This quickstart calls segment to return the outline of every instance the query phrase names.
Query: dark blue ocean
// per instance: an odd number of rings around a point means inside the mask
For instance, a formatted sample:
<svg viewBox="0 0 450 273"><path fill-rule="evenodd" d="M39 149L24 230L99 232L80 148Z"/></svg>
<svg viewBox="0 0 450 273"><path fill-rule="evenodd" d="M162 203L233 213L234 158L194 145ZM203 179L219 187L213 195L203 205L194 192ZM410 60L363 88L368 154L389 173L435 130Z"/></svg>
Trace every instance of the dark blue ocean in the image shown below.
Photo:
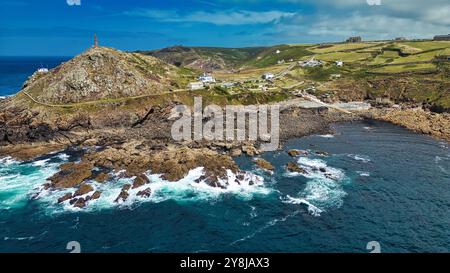
<svg viewBox="0 0 450 273"><path fill-rule="evenodd" d="M186 178L176 183L164 181L154 174L150 174L152 195L149 199L139 199L131 194L129 202L119 205L114 202L123 184L131 182L124 178L95 187L102 192L102 197L86 209L79 210L55 202L63 193L42 193L40 187L64 162L78 160L79 153L68 151L43 157L31 162L18 162L8 158L0 159L0 252L68 252L66 246L70 241L80 242L82 252L368 252L366 245L372 241L379 242L382 252L450 252L450 155L449 144L384 122L366 121L334 125L335 135L311 136L289 141L283 151L267 153L262 156L277 167L272 175L257 169L250 158L244 156L236 159L241 168L259 176L263 181L255 185L233 184L227 189L213 189L193 182L201 174L201 170L192 170ZM291 161L309 171L306 175L288 172L284 166ZM309 150L310 155L292 158L285 152L291 148ZM330 156L318 156L315 151L326 151ZM39 199L31 198L40 191ZM11 88L21 84L10 82Z"/></svg>
<svg viewBox="0 0 450 273"><path fill-rule="evenodd" d="M55 67L63 62L68 60L70 57L12 57L0 56L0 97L3 96L12 95L16 93L21 89L22 85L28 77L32 75L37 69L42 67L50 69Z"/></svg>
<svg viewBox="0 0 450 273"><path fill-rule="evenodd" d="M115 205L112 201L117 195L122 184L119 180L115 190L102 189L107 196L88 211L72 211L56 204L56 197L46 196L38 200L30 199L38 186L55 171L59 163L75 159L66 154L59 154L33 162L20 163L5 159L0 164L0 252L65 252L68 241L79 241L84 252L347 252L366 252L367 242L378 241L383 252L450 252L450 152L448 144L386 123L374 122L358 122L335 125L336 136L312 136L290 141L285 148L329 151L330 157L307 156L293 159L283 151L268 153L262 156L277 167L272 176L255 169L249 158L243 157L238 159L239 164L245 169L264 177L264 185L260 188L217 191L194 188L188 178L178 184L152 180L153 195L150 199L123 206ZM292 160L312 172L307 176L289 173L283 167ZM331 180L313 167L326 168Z"/></svg>

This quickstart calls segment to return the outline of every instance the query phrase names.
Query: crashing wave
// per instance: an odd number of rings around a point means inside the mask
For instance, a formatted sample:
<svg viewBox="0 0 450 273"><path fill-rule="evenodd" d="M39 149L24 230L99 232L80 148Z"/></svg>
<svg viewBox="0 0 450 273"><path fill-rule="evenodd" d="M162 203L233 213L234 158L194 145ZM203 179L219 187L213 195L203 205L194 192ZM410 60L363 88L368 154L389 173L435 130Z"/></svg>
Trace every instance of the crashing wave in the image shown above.
<svg viewBox="0 0 450 273"><path fill-rule="evenodd" d="M305 173L295 174L309 178L303 191L300 192L298 197L293 197L289 196L282 202L293 204L300 204L307 205L309 214L316 216L320 216L321 213L330 208L337 208L342 206L344 197L348 194L344 191L343 186L348 179L342 170L328 166L324 160L320 159L315 159L304 157L298 159L298 165L306 171ZM292 172L290 176L294 175Z"/></svg>
<svg viewBox="0 0 450 273"><path fill-rule="evenodd" d="M360 162L366 163L371 162L371 160L368 156L362 155L352 154L348 154L347 156L357 161L362 161Z"/></svg>

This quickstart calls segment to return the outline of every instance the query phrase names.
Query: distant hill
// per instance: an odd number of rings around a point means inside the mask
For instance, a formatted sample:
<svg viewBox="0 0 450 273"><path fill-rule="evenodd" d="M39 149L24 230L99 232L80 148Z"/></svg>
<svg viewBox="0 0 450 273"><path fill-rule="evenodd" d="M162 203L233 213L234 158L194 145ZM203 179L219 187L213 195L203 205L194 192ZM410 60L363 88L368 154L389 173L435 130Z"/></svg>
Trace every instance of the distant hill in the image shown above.
<svg viewBox="0 0 450 273"><path fill-rule="evenodd" d="M175 46L158 50L148 51L137 51L140 53L158 58L176 66L188 67L201 70L208 71L227 69L236 68L257 57L266 48L262 47L236 48L199 47L195 47Z"/></svg>

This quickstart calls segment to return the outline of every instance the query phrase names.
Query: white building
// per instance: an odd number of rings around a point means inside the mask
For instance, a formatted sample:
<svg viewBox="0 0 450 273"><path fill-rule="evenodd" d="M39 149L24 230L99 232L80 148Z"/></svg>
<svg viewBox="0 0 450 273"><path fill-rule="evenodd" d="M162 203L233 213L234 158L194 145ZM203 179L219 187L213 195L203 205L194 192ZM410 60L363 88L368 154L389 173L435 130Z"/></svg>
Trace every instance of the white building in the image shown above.
<svg viewBox="0 0 450 273"><path fill-rule="evenodd" d="M48 73L49 70L46 68L40 68L36 71L39 73Z"/></svg>
<svg viewBox="0 0 450 273"><path fill-rule="evenodd" d="M337 66L342 67L344 63L342 62L344 61L337 61L335 62Z"/></svg>
<svg viewBox="0 0 450 273"><path fill-rule="evenodd" d="M202 82L192 82L188 84L188 89L192 91L192 90L196 90L203 89L204 87L204 83Z"/></svg>
<svg viewBox="0 0 450 273"><path fill-rule="evenodd" d="M280 54L281 52L282 51L278 50L277 49L276 54Z"/></svg>
<svg viewBox="0 0 450 273"><path fill-rule="evenodd" d="M273 73L264 73L262 76L263 79L268 80L274 79L274 77L275 77Z"/></svg>
<svg viewBox="0 0 450 273"><path fill-rule="evenodd" d="M322 65L322 61L318 60L316 60L313 58L307 61L301 62L300 61L300 65L303 67L315 67L320 66Z"/></svg>
<svg viewBox="0 0 450 273"><path fill-rule="evenodd" d="M198 80L204 83L214 83L216 82L215 78L212 75L205 73L203 75L198 78Z"/></svg>

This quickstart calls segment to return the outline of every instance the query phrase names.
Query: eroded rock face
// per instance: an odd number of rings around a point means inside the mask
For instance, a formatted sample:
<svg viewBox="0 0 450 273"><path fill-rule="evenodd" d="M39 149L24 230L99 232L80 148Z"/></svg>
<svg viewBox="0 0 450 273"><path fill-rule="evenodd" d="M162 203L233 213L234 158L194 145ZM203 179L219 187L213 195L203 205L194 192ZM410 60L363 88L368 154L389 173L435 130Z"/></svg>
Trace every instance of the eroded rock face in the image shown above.
<svg viewBox="0 0 450 273"><path fill-rule="evenodd" d="M51 181L52 187L57 188L68 188L75 187L79 185L84 181L90 177L91 177L92 173L93 164L85 162L80 163L67 163L60 166L60 172L59 172L48 179Z"/></svg>
<svg viewBox="0 0 450 273"><path fill-rule="evenodd" d="M450 141L450 114L446 113L438 114L418 108L412 109L397 109L383 110L375 109L371 111L371 118L377 119L393 123L421 133L430 135Z"/></svg>

